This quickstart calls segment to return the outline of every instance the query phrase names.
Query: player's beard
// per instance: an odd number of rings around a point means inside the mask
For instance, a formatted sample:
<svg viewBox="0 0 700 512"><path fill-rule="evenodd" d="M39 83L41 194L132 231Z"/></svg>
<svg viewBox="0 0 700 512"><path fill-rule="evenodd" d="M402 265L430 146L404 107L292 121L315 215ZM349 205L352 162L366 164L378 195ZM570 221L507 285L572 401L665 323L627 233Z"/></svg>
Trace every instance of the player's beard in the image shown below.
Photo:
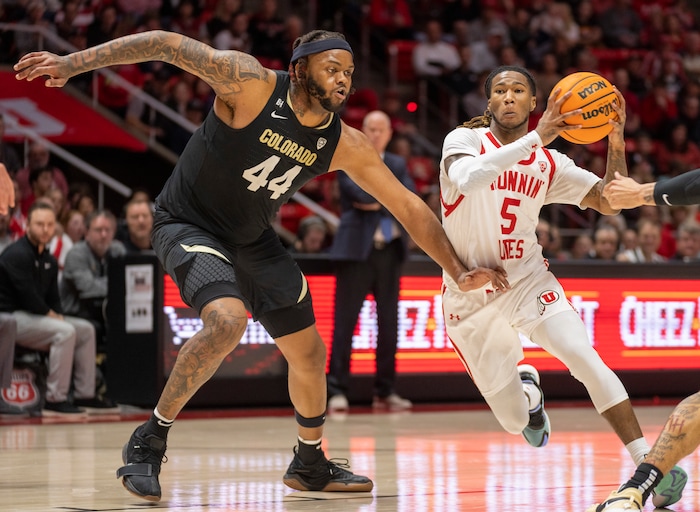
<svg viewBox="0 0 700 512"><path fill-rule="evenodd" d="M350 96L346 96L344 100L338 104L334 103L332 99L322 85L315 81L312 77L308 77L306 81L306 89L310 97L317 99L321 105L326 111L336 113L342 110Z"/></svg>

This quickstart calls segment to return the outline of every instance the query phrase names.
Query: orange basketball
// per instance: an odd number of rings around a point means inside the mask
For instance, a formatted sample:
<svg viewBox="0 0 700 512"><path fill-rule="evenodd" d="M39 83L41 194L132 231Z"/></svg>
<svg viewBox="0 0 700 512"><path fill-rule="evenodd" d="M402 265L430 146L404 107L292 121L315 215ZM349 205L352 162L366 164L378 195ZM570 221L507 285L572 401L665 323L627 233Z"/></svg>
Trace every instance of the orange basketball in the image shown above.
<svg viewBox="0 0 700 512"><path fill-rule="evenodd" d="M566 76L555 85L553 89L561 88L560 96L571 90L572 94L563 104L561 108L562 113L582 108L581 114L568 118L566 123L570 125L582 125L581 129L563 130L560 135L565 139L575 144L589 144L601 140L611 132L612 126L607 123L609 119L619 118L611 105L617 98L612 85L608 80L597 74L590 72L578 72Z"/></svg>

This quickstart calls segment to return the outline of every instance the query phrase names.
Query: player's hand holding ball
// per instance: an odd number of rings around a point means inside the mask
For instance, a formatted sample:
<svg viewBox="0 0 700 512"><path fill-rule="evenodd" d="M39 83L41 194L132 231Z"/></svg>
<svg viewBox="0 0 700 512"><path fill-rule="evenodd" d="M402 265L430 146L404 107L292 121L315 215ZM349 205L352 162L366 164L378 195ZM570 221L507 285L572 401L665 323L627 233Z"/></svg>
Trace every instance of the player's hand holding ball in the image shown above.
<svg viewBox="0 0 700 512"><path fill-rule="evenodd" d="M588 144L596 142L607 136L620 136L622 141L624 123L626 119L624 98L614 86L605 78L595 73L589 72L578 72L566 76L555 85L553 94L557 94L557 99L564 99L561 105L561 114L576 113L565 119L564 123L568 127L560 133L561 137L570 142L578 144ZM566 99L562 98L569 90L571 93ZM555 93L558 88L559 92Z"/></svg>

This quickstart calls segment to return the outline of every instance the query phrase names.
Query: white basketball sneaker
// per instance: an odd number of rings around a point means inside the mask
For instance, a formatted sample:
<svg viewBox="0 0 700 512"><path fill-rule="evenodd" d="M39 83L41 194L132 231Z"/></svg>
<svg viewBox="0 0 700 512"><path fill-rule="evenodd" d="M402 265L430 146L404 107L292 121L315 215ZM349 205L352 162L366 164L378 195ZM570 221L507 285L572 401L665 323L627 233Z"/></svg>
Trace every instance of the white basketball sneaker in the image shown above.
<svg viewBox="0 0 700 512"><path fill-rule="evenodd" d="M528 425L522 432L523 436L530 445L534 447L542 447L547 444L551 430L549 418L544 409L544 396L540 384L540 379L538 371L532 365L518 365L518 372L525 388L533 386L539 391L540 395L539 403L534 404L530 404L530 419Z"/></svg>

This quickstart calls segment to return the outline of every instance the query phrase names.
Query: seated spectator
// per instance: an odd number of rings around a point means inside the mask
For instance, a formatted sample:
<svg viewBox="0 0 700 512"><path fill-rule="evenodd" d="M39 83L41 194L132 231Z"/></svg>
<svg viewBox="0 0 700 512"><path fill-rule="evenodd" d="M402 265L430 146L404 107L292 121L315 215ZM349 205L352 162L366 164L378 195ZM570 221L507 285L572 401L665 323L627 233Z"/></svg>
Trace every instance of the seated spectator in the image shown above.
<svg viewBox="0 0 700 512"><path fill-rule="evenodd" d="M253 12L249 21L249 30L252 40L252 48L251 53L267 67L275 69L282 69L283 63L287 57L288 50L285 44L285 23L279 9L277 0L259 0L258 9Z"/></svg>
<svg viewBox="0 0 700 512"><path fill-rule="evenodd" d="M438 163L436 158L427 156L413 154L413 144L409 138L400 135L393 138L390 147L390 151L397 154L405 159L408 167L409 173L415 184L416 188L416 192L420 195L426 194L433 185L437 183L438 167Z"/></svg>
<svg viewBox="0 0 700 512"><path fill-rule="evenodd" d="M152 250L151 241L151 235L153 224L153 211L149 201L137 197L126 203L124 210L124 214L126 229L119 234L118 238L123 244L127 253L140 253Z"/></svg>
<svg viewBox="0 0 700 512"><path fill-rule="evenodd" d="M22 199L19 207L26 216L30 207L37 199L47 195L52 186L53 174L53 169L46 167L34 169L29 174L30 193L28 194L21 193Z"/></svg>
<svg viewBox="0 0 700 512"><path fill-rule="evenodd" d="M175 14L170 23L170 30L184 35L200 41L206 32L196 11L197 6L194 0L180 0L176 8Z"/></svg>
<svg viewBox="0 0 700 512"><path fill-rule="evenodd" d="M107 210L98 210L86 217L86 231L84 240L77 242L67 254L63 276L59 289L61 304L65 312L90 321L96 328L98 342L103 342L106 331L104 308L108 292L108 258L123 256L126 252L122 242L115 240L117 222L115 216Z"/></svg>
<svg viewBox="0 0 700 512"><path fill-rule="evenodd" d="M15 32L15 45L18 53L21 56L34 51L45 50L56 52L58 49L52 46L51 42L43 37L39 31L31 31L19 30ZM44 16L46 12L46 4L44 0L32 0L27 4L26 11L26 17L18 23L34 28L42 29L55 34L57 27L53 24Z"/></svg>
<svg viewBox="0 0 700 512"><path fill-rule="evenodd" d="M95 203L95 199L91 192L86 194L80 195L77 199L76 209L82 214L85 219L88 215L95 211L96 207Z"/></svg>
<svg viewBox="0 0 700 512"><path fill-rule="evenodd" d="M614 0L612 6L600 14L600 24L604 42L607 47L614 48L629 48L633 49L641 46L641 36L644 26L641 18L632 5L632 0Z"/></svg>
<svg viewBox="0 0 700 512"><path fill-rule="evenodd" d="M84 407L97 411L113 409L113 404L95 398L96 353L95 348L95 328L88 322L79 318L63 315L58 290L56 259L48 252L46 245L54 233L56 220L54 210L44 202L37 202L30 208L26 236L9 246L0 256L0 311L13 313L17 324L16 344L31 349L49 352L46 399L44 415L73 415L85 413ZM74 401L69 402L71 379L74 389Z"/></svg>
<svg viewBox="0 0 700 512"><path fill-rule="evenodd" d="M212 41L212 46L221 50L235 50L250 54L252 49L252 39L248 30L249 26L249 15L242 11L235 14L227 27L219 31Z"/></svg>
<svg viewBox="0 0 700 512"><path fill-rule="evenodd" d="M372 30L372 34L381 36L377 42L382 44L382 49L389 39L404 39L409 40L413 39L413 31L414 23L408 2L405 0L371 0L369 7L368 22Z"/></svg>
<svg viewBox="0 0 700 512"><path fill-rule="evenodd" d="M553 53L545 53L542 57L538 68L535 74L538 89L542 89L542 95L546 98L549 96L554 87L563 77L563 76L559 68L559 64L556 57Z"/></svg>
<svg viewBox="0 0 700 512"><path fill-rule="evenodd" d="M485 41L490 34L500 33L502 44L510 44L510 34L508 26L495 9L489 6L484 6L482 1L482 8L480 16L469 23L469 30L470 44L479 41Z"/></svg>
<svg viewBox="0 0 700 512"><path fill-rule="evenodd" d="M537 242L542 248L542 253L545 258L555 260L553 259L558 259L558 255L553 246L554 242L552 234L551 224L547 220L540 218L536 227Z"/></svg>
<svg viewBox="0 0 700 512"><path fill-rule="evenodd" d="M638 247L635 249L629 249L619 254L616 259L621 262L640 263L660 263L667 260L657 252L661 242L661 226L659 222L646 218L640 218L637 223L636 233L637 231Z"/></svg>
<svg viewBox="0 0 700 512"><path fill-rule="evenodd" d="M77 210L71 209L61 218L60 222L63 227L64 233L71 241L73 245L83 239L86 230L84 216Z"/></svg>
<svg viewBox="0 0 700 512"><path fill-rule="evenodd" d="M212 42L219 32L229 27L232 21L234 16L243 11L243 0L217 0L213 13L205 23L206 35L203 40Z"/></svg>
<svg viewBox="0 0 700 512"><path fill-rule="evenodd" d="M682 173L700 167L700 147L688 139L687 126L681 121L676 119L666 124L665 136L661 144L659 144L657 156L658 162L658 170L661 175L666 175L670 177L674 175L673 169L676 169Z"/></svg>
<svg viewBox="0 0 700 512"><path fill-rule="evenodd" d="M692 220L688 220L680 225L676 231L676 252L669 260L688 262L696 262L700 260L700 224Z"/></svg>
<svg viewBox="0 0 700 512"><path fill-rule="evenodd" d="M619 250L620 233L615 227L609 224L602 224L595 229L593 236L593 246L589 258L598 260L615 261L617 255Z"/></svg>
<svg viewBox="0 0 700 512"><path fill-rule="evenodd" d="M644 96L641 102L640 120L642 129L650 133L654 138L658 138L662 137L666 134L665 127L668 120L677 118L678 114L677 104L673 95L667 88L665 83L660 80L653 83L653 86L650 92Z"/></svg>
<svg viewBox="0 0 700 512"><path fill-rule="evenodd" d="M327 248L327 241L328 227L321 217L313 215L301 220L297 233L297 237L292 246L287 249L294 254L317 254L326 252Z"/></svg>
<svg viewBox="0 0 700 512"><path fill-rule="evenodd" d="M581 0L576 7L574 18L579 27L579 37L578 44L587 47L597 47L601 46L602 38L602 30L600 26L600 22L591 0Z"/></svg>
<svg viewBox="0 0 700 512"><path fill-rule="evenodd" d="M680 96L679 105L679 119L687 128L688 139L700 147L700 96L685 94Z"/></svg>
<svg viewBox="0 0 700 512"><path fill-rule="evenodd" d="M429 20L426 25L426 40L418 43L413 50L412 59L413 65L417 76L425 78L426 77L438 78L448 75L460 66L460 58L459 54L454 46L443 39L442 26L438 20Z"/></svg>
<svg viewBox="0 0 700 512"><path fill-rule="evenodd" d="M593 251L593 240L590 234L586 232L584 232L575 237L570 250L568 259L574 260L589 259L592 257Z"/></svg>
<svg viewBox="0 0 700 512"><path fill-rule="evenodd" d="M67 39L76 33L81 33L86 34L88 26L94 22L94 13L86 3L81 0L64 0L62 8L56 12L53 20L57 30L57 34L63 39Z"/></svg>
<svg viewBox="0 0 700 512"><path fill-rule="evenodd" d="M625 99L626 109L625 136L629 136L638 133L641 125L640 114L639 116L641 100L638 95L630 89L630 79L628 70L623 67L618 67L613 70L611 83L612 82Z"/></svg>
<svg viewBox="0 0 700 512"><path fill-rule="evenodd" d="M642 61L642 71L647 80L653 83L658 81L663 82L674 99L675 99L687 80L685 73L681 56L673 47L671 42L663 36L660 41L653 46L654 49L646 53Z"/></svg>
<svg viewBox="0 0 700 512"><path fill-rule="evenodd" d="M50 152L48 146L40 142L30 142L27 154L27 166L17 171L15 177L20 187L23 196L28 196L33 192L29 182L29 176L32 170L42 168L50 168L52 172L52 179L51 188L58 188L67 197L69 190L67 179L61 169L50 164Z"/></svg>
<svg viewBox="0 0 700 512"><path fill-rule="evenodd" d="M695 30L685 33L685 46L681 54L683 69L689 80L700 80L700 31Z"/></svg>
<svg viewBox="0 0 700 512"><path fill-rule="evenodd" d="M99 74L97 80L98 86L98 97L100 104L106 107L123 119L125 118L129 106L130 94L126 89L111 79ZM143 88L145 81L145 77L137 64L123 64L110 67L110 71L115 73L120 77L138 88Z"/></svg>
<svg viewBox="0 0 700 512"><path fill-rule="evenodd" d="M58 280L61 281L64 266L67 253L73 247L73 242L69 236L64 232L63 225L57 221L54 235L49 242L47 246L48 250L57 261L58 265ZM51 195L46 195L36 200L50 205L53 209L57 219L62 218L59 212L61 205L53 199ZM51 189L59 192L58 189Z"/></svg>

